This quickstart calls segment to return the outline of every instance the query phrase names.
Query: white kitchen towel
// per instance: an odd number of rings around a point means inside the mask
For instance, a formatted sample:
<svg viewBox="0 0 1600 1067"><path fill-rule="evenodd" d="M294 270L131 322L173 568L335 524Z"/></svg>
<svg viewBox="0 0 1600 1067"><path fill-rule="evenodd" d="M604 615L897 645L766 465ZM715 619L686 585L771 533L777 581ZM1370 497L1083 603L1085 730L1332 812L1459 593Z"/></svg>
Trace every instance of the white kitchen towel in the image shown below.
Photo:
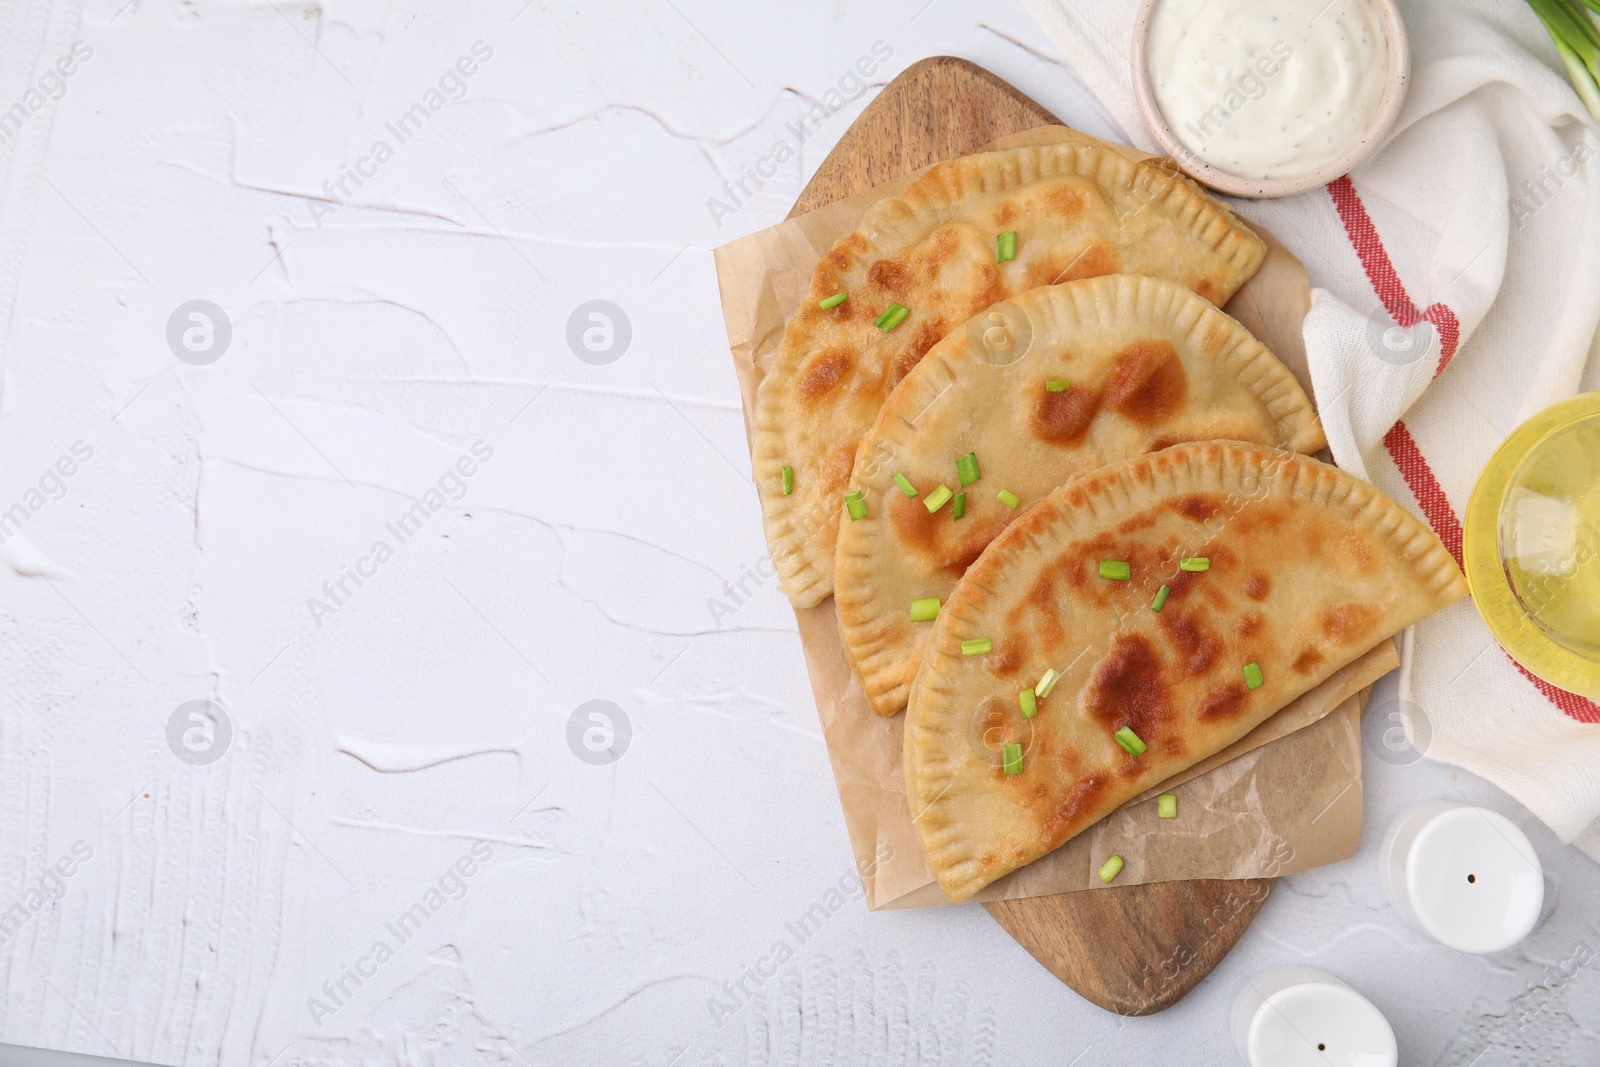
<svg viewBox="0 0 1600 1067"><path fill-rule="evenodd" d="M1462 514L1478 475L1507 434L1533 413L1580 390L1600 387L1600 360L1592 352L1600 310L1600 142L1540 23L1522 0L1403 0L1412 53L1412 79L1402 113L1382 149L1349 176L1299 196L1272 201L1234 201L1240 214L1267 227L1307 265L1314 299L1304 329L1314 389L1336 461L1419 511L1460 560ZM1381 726L1395 710L1414 710L1417 744L1429 757L1469 769L1507 790L1561 836L1600 860L1600 705L1532 678L1500 649L1470 601L1465 601L1417 626L1401 681L1414 709L1373 709ZM1034 18L1137 146L1156 151L1135 103L1129 54L1138 0L1024 0Z"/></svg>

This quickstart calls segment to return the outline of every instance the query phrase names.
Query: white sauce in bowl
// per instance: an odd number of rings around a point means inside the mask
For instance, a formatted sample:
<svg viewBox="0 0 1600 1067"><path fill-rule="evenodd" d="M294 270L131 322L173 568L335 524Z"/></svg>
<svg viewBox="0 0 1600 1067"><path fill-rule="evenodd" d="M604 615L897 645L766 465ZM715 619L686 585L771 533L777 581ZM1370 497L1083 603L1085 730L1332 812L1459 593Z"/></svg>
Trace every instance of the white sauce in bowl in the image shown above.
<svg viewBox="0 0 1600 1067"><path fill-rule="evenodd" d="M1299 177L1333 163L1359 144L1378 114L1388 80L1388 42L1378 10L1366 0L1161 0L1152 13L1148 39L1147 66L1154 97L1173 135L1206 163L1243 178L1268 179Z"/></svg>

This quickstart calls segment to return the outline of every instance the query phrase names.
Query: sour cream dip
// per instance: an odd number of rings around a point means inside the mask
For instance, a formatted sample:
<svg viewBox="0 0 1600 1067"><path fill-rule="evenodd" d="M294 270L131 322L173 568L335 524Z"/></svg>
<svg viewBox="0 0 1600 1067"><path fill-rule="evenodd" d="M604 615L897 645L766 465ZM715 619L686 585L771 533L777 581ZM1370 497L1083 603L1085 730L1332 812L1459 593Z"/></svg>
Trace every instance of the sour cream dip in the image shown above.
<svg viewBox="0 0 1600 1067"><path fill-rule="evenodd" d="M1211 166L1246 179L1282 179L1306 175L1341 159L1362 141L1379 113L1388 80L1389 45L1380 14L1368 0L1160 0L1152 13L1148 38L1148 76L1157 106L1170 130L1186 147Z"/></svg>

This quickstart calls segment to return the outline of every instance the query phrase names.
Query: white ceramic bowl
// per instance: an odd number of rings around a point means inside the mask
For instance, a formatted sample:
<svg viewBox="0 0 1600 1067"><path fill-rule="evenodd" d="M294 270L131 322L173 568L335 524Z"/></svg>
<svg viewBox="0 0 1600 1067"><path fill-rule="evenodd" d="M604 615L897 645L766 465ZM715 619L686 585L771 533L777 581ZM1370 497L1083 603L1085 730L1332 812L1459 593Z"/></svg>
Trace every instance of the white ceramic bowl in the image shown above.
<svg viewBox="0 0 1600 1067"><path fill-rule="evenodd" d="M1396 0L1361 0L1376 9L1389 40L1387 84L1374 120L1358 142L1340 158L1306 174L1289 177L1265 179L1242 177L1215 167L1190 150L1171 129L1158 107L1148 68L1148 39L1153 13L1162 0L1144 0L1135 22L1132 46L1133 85L1140 110L1160 149L1171 156L1181 170L1202 184L1225 194L1251 198L1266 198L1293 195L1321 186L1348 173L1374 152L1393 125L1399 113L1409 81L1410 56L1407 32Z"/></svg>

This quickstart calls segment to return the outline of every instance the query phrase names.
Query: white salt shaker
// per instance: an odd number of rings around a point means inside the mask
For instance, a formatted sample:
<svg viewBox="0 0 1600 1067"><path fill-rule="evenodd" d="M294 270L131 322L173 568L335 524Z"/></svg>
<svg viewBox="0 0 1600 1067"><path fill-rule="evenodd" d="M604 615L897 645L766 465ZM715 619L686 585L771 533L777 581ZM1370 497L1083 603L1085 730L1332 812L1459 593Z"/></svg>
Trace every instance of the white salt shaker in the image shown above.
<svg viewBox="0 0 1600 1067"><path fill-rule="evenodd" d="M1389 826L1380 850L1380 876L1391 903L1411 926L1448 947L1469 954L1487 954L1507 949L1524 939L1536 926L1543 906L1544 884L1542 865L1527 836L1503 815L1488 809L1447 801L1433 801L1409 810Z"/></svg>
<svg viewBox="0 0 1600 1067"><path fill-rule="evenodd" d="M1231 1020L1237 1049L1245 1064L1257 1067L1396 1067L1399 1058L1394 1032L1383 1014L1369 1001L1336 977L1315 968L1295 965L1273 970L1248 981L1234 1003Z"/></svg>

